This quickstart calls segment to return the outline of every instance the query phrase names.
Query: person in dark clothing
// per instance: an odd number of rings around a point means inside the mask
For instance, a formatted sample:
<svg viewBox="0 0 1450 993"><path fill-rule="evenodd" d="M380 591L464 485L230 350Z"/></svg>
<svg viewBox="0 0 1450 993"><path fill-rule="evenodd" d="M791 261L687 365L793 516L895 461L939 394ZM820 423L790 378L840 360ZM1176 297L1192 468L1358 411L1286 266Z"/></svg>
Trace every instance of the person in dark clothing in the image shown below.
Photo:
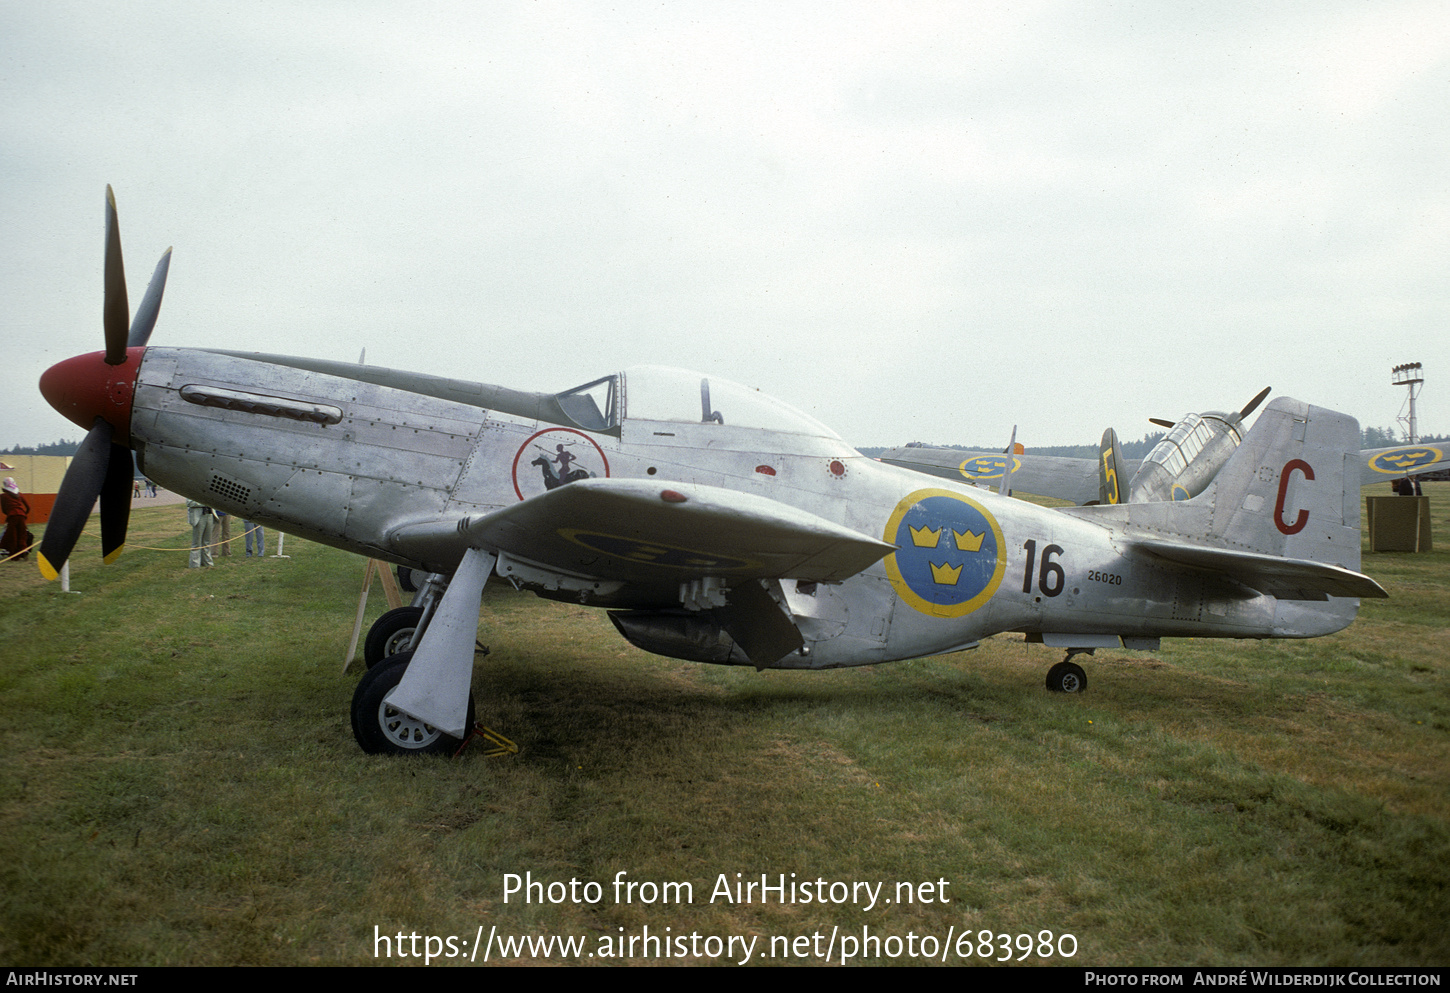
<svg viewBox="0 0 1450 993"><path fill-rule="evenodd" d="M0 550L5 560L27 559L29 555L28 548L33 542L27 527L30 506L13 478L5 478L0 493L0 509L5 519L5 528L0 540Z"/></svg>

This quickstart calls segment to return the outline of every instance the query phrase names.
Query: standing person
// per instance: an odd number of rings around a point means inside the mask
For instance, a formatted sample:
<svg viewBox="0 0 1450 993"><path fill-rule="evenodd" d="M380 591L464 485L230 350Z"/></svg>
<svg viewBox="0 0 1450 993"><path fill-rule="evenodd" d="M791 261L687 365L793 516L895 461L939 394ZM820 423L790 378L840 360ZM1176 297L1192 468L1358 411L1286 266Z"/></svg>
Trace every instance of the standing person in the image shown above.
<svg viewBox="0 0 1450 993"><path fill-rule="evenodd" d="M255 537L256 556L260 557L265 556L265 533L262 527L250 521L244 521L245 545L246 555L249 557L253 555L253 545Z"/></svg>
<svg viewBox="0 0 1450 993"><path fill-rule="evenodd" d="M216 518L213 510L197 501L187 499L187 505L189 522L193 530L192 547L189 564L189 568L204 568L213 566L211 545L214 539Z"/></svg>
<svg viewBox="0 0 1450 993"><path fill-rule="evenodd" d="M0 486L0 509L5 519L4 535L0 537L0 547L6 560L25 559L29 556L28 548L33 543L27 525L30 506L13 478L5 478ZM23 549L27 550L22 554L18 554Z"/></svg>
<svg viewBox="0 0 1450 993"><path fill-rule="evenodd" d="M212 510L217 520L218 536L216 540L219 546L215 554L222 556L231 556L230 548L231 532L230 515L224 512Z"/></svg>

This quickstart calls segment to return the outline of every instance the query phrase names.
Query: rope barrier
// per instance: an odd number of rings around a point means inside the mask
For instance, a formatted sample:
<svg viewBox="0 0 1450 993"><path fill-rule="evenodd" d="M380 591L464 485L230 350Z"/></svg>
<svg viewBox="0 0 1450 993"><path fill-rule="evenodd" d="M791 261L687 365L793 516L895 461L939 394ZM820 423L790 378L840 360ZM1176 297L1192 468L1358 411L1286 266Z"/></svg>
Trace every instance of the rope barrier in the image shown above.
<svg viewBox="0 0 1450 993"><path fill-rule="evenodd" d="M195 546L199 548L214 548L244 540L250 534L254 531L266 530L254 524L253 528L244 530L242 534L229 539L202 546ZM129 545L125 546L129 550L148 550L168 552L179 552L190 553L193 549L191 545L185 548L165 548L153 546ZM27 553L38 546L40 542L36 541L22 550L4 558L0 558L0 565ZM100 539L100 535L89 530L83 530L81 535Z"/></svg>
<svg viewBox="0 0 1450 993"><path fill-rule="evenodd" d="M149 546L127 545L128 550L132 549L141 550L148 550L190 553L194 548L214 548L244 540L246 536L254 531L264 531L265 529L254 525L253 529L248 529L241 534L228 539L201 546L189 546L185 548L161 548Z"/></svg>
<svg viewBox="0 0 1450 993"><path fill-rule="evenodd" d="M41 542L37 541L26 547L4 558L0 558L0 565L13 559L18 558L27 554Z"/></svg>

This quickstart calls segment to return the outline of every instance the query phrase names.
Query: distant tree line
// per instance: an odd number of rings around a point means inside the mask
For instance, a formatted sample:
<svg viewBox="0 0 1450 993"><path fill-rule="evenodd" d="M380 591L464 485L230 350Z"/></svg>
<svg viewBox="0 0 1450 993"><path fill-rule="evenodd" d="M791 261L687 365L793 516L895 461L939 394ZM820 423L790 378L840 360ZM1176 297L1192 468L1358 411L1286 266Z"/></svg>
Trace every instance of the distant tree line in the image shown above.
<svg viewBox="0 0 1450 993"><path fill-rule="evenodd" d="M58 442L36 446L16 446L4 449L3 451L10 454L40 456L74 456L80 447L80 440L63 440Z"/></svg>
<svg viewBox="0 0 1450 993"><path fill-rule="evenodd" d="M1406 444L1403 436L1394 428L1389 427L1383 428L1366 427L1361 432L1361 447L1369 449L1390 447ZM1440 435L1422 436L1417 443L1433 443L1450 441L1450 436Z"/></svg>

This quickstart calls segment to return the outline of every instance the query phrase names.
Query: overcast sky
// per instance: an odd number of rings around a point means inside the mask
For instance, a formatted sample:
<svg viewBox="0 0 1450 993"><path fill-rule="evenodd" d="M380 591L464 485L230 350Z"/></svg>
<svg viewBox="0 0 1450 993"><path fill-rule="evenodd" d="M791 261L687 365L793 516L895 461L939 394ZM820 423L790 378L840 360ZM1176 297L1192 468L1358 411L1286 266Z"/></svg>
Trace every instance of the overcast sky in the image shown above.
<svg viewBox="0 0 1450 993"><path fill-rule="evenodd" d="M856 445L1006 442L1014 422L1025 445L1094 443L1108 424L1130 440L1189 410L1238 408L1264 386L1384 426L1394 424L1407 392L1390 384L1393 364L1424 362L1421 432L1450 432L1450 6L1442 2L1166 3L459 3L0 3L0 326L5 344L0 449L84 434L49 409L34 384L45 366L101 347L104 188L115 185L133 305L164 248L176 249L154 344L279 352L370 363L552 392L640 362L695 367L766 390L818 417Z"/></svg>

